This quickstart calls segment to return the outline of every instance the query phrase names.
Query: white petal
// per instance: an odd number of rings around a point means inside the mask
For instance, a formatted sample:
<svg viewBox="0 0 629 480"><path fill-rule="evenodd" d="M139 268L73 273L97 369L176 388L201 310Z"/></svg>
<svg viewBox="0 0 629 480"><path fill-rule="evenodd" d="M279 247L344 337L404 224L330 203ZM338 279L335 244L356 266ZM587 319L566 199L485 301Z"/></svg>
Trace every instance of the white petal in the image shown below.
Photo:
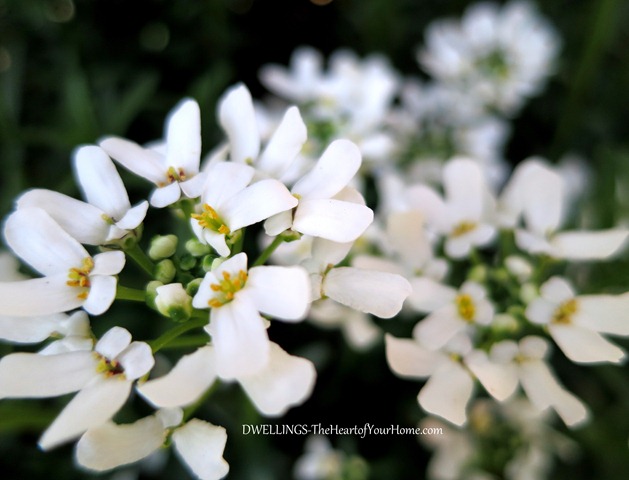
<svg viewBox="0 0 629 480"><path fill-rule="evenodd" d="M267 416L279 416L284 414L290 407L301 404L310 396L316 380L316 371L312 362L306 359L290 355L283 350L275 343L271 343L270 356L269 362L264 369L254 375L238 378L239 382L260 412Z"/></svg>
<svg viewBox="0 0 629 480"><path fill-rule="evenodd" d="M629 293L617 296L607 295L586 295L578 297L578 309L573 318L575 323L589 329L600 332L615 335L629 335Z"/></svg>
<svg viewBox="0 0 629 480"><path fill-rule="evenodd" d="M48 450L75 438L91 428L99 426L111 419L116 412L120 409L127 399L131 388L131 382L123 380L117 377L105 378L99 377L84 387L67 405L43 434L39 441L39 446L44 450Z"/></svg>
<svg viewBox="0 0 629 480"><path fill-rule="evenodd" d="M458 316L454 306L447 306L432 313L418 323L413 330L413 337L423 346L434 351L444 346L458 334L466 329L467 323Z"/></svg>
<svg viewBox="0 0 629 480"><path fill-rule="evenodd" d="M280 178L282 174L286 172L297 155L298 155L307 139L307 130L297 107L290 107L285 113L280 124L275 131L257 162L257 168L274 178Z"/></svg>
<svg viewBox="0 0 629 480"><path fill-rule="evenodd" d="M224 257L228 257L231 252L230 248L227 244L225 235L208 229L203 229L203 235L202 237L205 243L209 244L216 252L219 256Z"/></svg>
<svg viewBox="0 0 629 480"><path fill-rule="evenodd" d="M141 460L162 446L164 439L164 429L160 420L154 416L148 416L131 424L117 425L110 421L89 430L78 440L76 448L76 458L79 465L94 471L101 472Z"/></svg>
<svg viewBox="0 0 629 480"><path fill-rule="evenodd" d="M109 251L97 254L93 257L94 265L90 275L116 275L122 270L125 264L125 256L123 252L119 251Z"/></svg>
<svg viewBox="0 0 629 480"><path fill-rule="evenodd" d="M252 301L242 296L237 296L232 302L211 310L210 323L207 329L212 337L212 342L216 349L217 374L221 377L227 379L256 373L268 362L269 354L269 342L263 318L259 315Z"/></svg>
<svg viewBox="0 0 629 480"><path fill-rule="evenodd" d="M394 337L387 333L385 336L386 358L390 368L397 374L404 377L419 378L429 377L443 360L442 354L428 350L420 346L416 341L409 339L402 339Z"/></svg>
<svg viewBox="0 0 629 480"><path fill-rule="evenodd" d="M222 457L227 438L225 429L197 419L192 419L173 433L173 440L176 452L193 474L201 480L217 480L226 476L229 471L229 466Z"/></svg>
<svg viewBox="0 0 629 480"><path fill-rule="evenodd" d="M443 199L440 195L431 188L423 185L416 185L409 188L407 192L409 202L412 208L421 212L429 225L434 226L439 232L446 232L451 227L450 216Z"/></svg>
<svg viewBox="0 0 629 480"><path fill-rule="evenodd" d="M156 188L151 194L149 201L151 205L156 208L163 208L172 204L179 200L181 194L181 190L178 182L174 182L165 186Z"/></svg>
<svg viewBox="0 0 629 480"><path fill-rule="evenodd" d="M412 292L408 300L410 305L417 310L421 312L431 312L448 304L453 302L457 294L456 290L426 277L417 277L410 280Z"/></svg>
<svg viewBox="0 0 629 480"><path fill-rule="evenodd" d="M85 146L78 149L74 155L74 167L84 198L91 204L97 207L113 219L118 220L122 218L130 208L130 204L126 189L112 161L106 153L99 146Z"/></svg>
<svg viewBox="0 0 629 480"><path fill-rule="evenodd" d="M525 313L526 318L533 323L541 325L548 325L552 320L555 312L558 307L558 304L552 303L542 298L537 298L530 303L527 307Z"/></svg>
<svg viewBox="0 0 629 480"><path fill-rule="evenodd" d="M116 277L110 276L104 276L99 275L95 276L91 276L90 279L91 284L89 293L83 304L83 308L92 315L99 315L107 311L115 299L116 294L117 282Z"/></svg>
<svg viewBox="0 0 629 480"><path fill-rule="evenodd" d="M182 357L167 375L151 380L137 387L138 392L155 407L172 407L189 405L198 399L214 382L216 378L216 372L213 348L209 347L203 347L190 354Z"/></svg>
<svg viewBox="0 0 629 480"><path fill-rule="evenodd" d="M125 377L129 380L134 380L139 378L148 373L154 365L154 360L150 346L144 342L134 341L118 355L117 359L123 367Z"/></svg>
<svg viewBox="0 0 629 480"><path fill-rule="evenodd" d="M167 152L166 157L168 165L183 170L186 176L191 176L198 173L201 153L201 135L200 112L199 106L195 100L189 99L183 99L173 110L170 114L166 122L166 130Z"/></svg>
<svg viewBox="0 0 629 480"><path fill-rule="evenodd" d="M578 363L589 363L604 362L619 363L624 359L625 355L624 351L620 348L607 340L598 333L594 331L574 325L553 324L549 326L549 332L564 354L572 361Z"/></svg>
<svg viewBox="0 0 629 480"><path fill-rule="evenodd" d="M0 297L2 301L0 305L0 315L25 317L51 314L70 311L81 306L86 301L78 296L81 290L67 285L67 272L52 276L13 282L0 282Z"/></svg>
<svg viewBox="0 0 629 480"><path fill-rule="evenodd" d="M425 232L423 217L420 211L416 210L412 210L404 212L394 212L389 215L387 219L387 237L391 243L392 248L398 253L404 262L409 262L411 267L416 269L424 267L425 262L430 258L432 251Z"/></svg>
<svg viewBox="0 0 629 480"><path fill-rule="evenodd" d="M564 389L558 382L546 364L542 361L527 361L520 365L520 382L527 396L536 407L540 410L544 410L549 407L553 407L568 426L575 426L581 423L587 419L588 413L586 408L579 399Z"/></svg>
<svg viewBox="0 0 629 480"><path fill-rule="evenodd" d="M116 326L107 331L100 339L95 346L95 351L104 357L112 361L129 346L132 338L129 331L121 327Z"/></svg>
<svg viewBox="0 0 629 480"><path fill-rule="evenodd" d="M496 399L501 402L510 397L516 391L519 381L517 367L512 363L495 363L490 361L485 352L475 350L465 358L466 365L479 380L485 389Z"/></svg>
<svg viewBox="0 0 629 480"><path fill-rule="evenodd" d="M411 294L411 287L408 281L400 275L384 272L366 270L350 267L339 267L331 270L325 277L323 283L323 291L326 295L342 304L366 313L370 313L382 318L390 318L396 315L401 310L404 300Z"/></svg>
<svg viewBox="0 0 629 480"><path fill-rule="evenodd" d="M29 398L52 397L78 391L96 376L96 360L91 352L82 351L53 355L43 355L27 353L15 353L4 356L0 361L0 398Z"/></svg>
<svg viewBox="0 0 629 480"><path fill-rule="evenodd" d="M61 323L67 316L64 314L54 314L50 315L20 317L6 316L0 316L0 339L6 340L10 342L21 343L37 343L47 339L52 333L57 332L61 329Z"/></svg>
<svg viewBox="0 0 629 480"><path fill-rule="evenodd" d="M360 151L355 144L347 140L336 140L328 146L312 170L294 185L292 192L304 198L313 199L324 199L331 198L347 186L358 170L362 162Z"/></svg>
<svg viewBox="0 0 629 480"><path fill-rule="evenodd" d="M267 219L264 224L265 233L270 236L276 236L288 229L292 226L292 211L286 211L272 216Z"/></svg>
<svg viewBox="0 0 629 480"><path fill-rule="evenodd" d="M89 256L86 250L43 210L38 208L21 208L9 216L6 222L4 232L7 243L14 252L41 274L48 275L63 272L67 274L68 270L73 267L80 267L83 260Z"/></svg>
<svg viewBox="0 0 629 480"><path fill-rule="evenodd" d="M451 362L447 362L432 375L420 392L418 396L418 400L423 409L430 413L437 415L459 426L463 425L467 422L466 410L467 404L472 396L474 384L472 378L461 366Z"/></svg>
<svg viewBox="0 0 629 480"><path fill-rule="evenodd" d="M220 124L226 132L229 139L230 147L230 157L232 161L245 163L256 159L258 155L260 146L260 137L258 130L253 102L249 91L242 83L228 89L219 102L218 109L218 113Z"/></svg>
<svg viewBox="0 0 629 480"><path fill-rule="evenodd" d="M110 156L119 163L132 172L152 182L156 185L166 181L166 173L168 168L162 155L128 140L116 137L107 137L98 143L105 151Z"/></svg>
<svg viewBox="0 0 629 480"><path fill-rule="evenodd" d="M480 219L482 213L483 201L483 192L484 186L483 175L478 164L470 159L458 158L448 162L444 168L443 173L443 182L449 207L453 209L457 217L456 221L467 220L473 221Z"/></svg>
<svg viewBox="0 0 629 480"><path fill-rule="evenodd" d="M211 167L208 171L207 176L202 195L202 202L206 203L216 209L223 205L227 199L232 197L247 187L255 175L255 169L247 165L230 162L219 162Z"/></svg>
<svg viewBox="0 0 629 480"><path fill-rule="evenodd" d="M149 207L148 201L143 201L131 208L125 213L123 217L119 218L115 225L122 230L132 230L138 227L143 221L145 217Z"/></svg>
<svg viewBox="0 0 629 480"><path fill-rule="evenodd" d="M262 313L284 320L302 320L307 313L310 301L310 293L311 289L309 275L303 267L297 266L292 267L272 266L258 266L249 270L246 287L247 293L253 300L257 309Z"/></svg>
<svg viewBox="0 0 629 480"><path fill-rule="evenodd" d="M298 200L292 196L286 187L279 181L272 179L266 179L253 184L239 192L224 203L221 208L221 213L225 216L225 220L232 231L245 227L264 220L280 212L292 209L298 204Z"/></svg>
<svg viewBox="0 0 629 480"><path fill-rule="evenodd" d="M110 226L103 217L103 211L94 206L54 191L39 189L26 191L17 201L17 208L40 208L44 210L68 233L80 243L92 245L99 245L104 243L107 238Z"/></svg>
<svg viewBox="0 0 629 480"><path fill-rule="evenodd" d="M588 232L584 231L562 232L554 235L550 243L559 258L574 260L588 260L605 259L611 256L615 253L625 244L626 240L629 235L629 231L617 229L619 230L608 230Z"/></svg>
<svg viewBox="0 0 629 480"><path fill-rule="evenodd" d="M373 221L373 210L363 205L332 199L302 199L299 203L293 222L293 228L302 233L342 243L354 241L360 236Z"/></svg>
<svg viewBox="0 0 629 480"><path fill-rule="evenodd" d="M320 271L327 269L329 265L335 265L341 262L349 253L354 243L353 242L341 243L328 240L319 237L312 240L311 254L313 259L315 259Z"/></svg>
<svg viewBox="0 0 629 480"><path fill-rule="evenodd" d="M207 176L205 172L202 172L184 181L180 181L179 185L184 195L189 198L196 198L202 195L204 185L207 179Z"/></svg>

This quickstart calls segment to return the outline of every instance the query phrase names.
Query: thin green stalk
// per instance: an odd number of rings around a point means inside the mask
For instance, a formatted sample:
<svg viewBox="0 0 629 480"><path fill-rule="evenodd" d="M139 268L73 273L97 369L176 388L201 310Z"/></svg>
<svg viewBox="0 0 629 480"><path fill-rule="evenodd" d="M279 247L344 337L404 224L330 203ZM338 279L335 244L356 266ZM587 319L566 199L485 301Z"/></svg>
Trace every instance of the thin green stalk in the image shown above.
<svg viewBox="0 0 629 480"><path fill-rule="evenodd" d="M253 263L252 267L263 265L268 259L271 255L284 241L284 240L281 236L277 236L273 241L260 255L257 260Z"/></svg>
<svg viewBox="0 0 629 480"><path fill-rule="evenodd" d="M127 255L139 266L147 273L153 278L155 266L152 261L146 254L139 246L140 245L136 244L131 247L124 250Z"/></svg>
<svg viewBox="0 0 629 480"><path fill-rule="evenodd" d="M204 404L216 389L219 384L218 378L203 394L199 399L192 404L187 407L183 409L183 422L187 421L196 411L202 404Z"/></svg>
<svg viewBox="0 0 629 480"><path fill-rule="evenodd" d="M163 334L155 340L148 342L151 347L153 354L170 344L170 342L189 330L202 327L208 323L208 315L203 318L193 318L184 323L178 325Z"/></svg>
<svg viewBox="0 0 629 480"><path fill-rule="evenodd" d="M116 291L116 300L128 300L142 302L146 302L146 292L147 291L123 286L118 283Z"/></svg>

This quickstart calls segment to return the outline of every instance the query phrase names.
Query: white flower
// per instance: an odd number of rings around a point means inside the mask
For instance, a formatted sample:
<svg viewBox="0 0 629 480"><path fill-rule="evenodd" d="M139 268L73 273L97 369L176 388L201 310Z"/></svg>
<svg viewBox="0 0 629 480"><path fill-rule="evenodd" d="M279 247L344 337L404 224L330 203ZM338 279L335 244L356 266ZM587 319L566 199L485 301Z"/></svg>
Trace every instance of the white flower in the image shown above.
<svg viewBox="0 0 629 480"><path fill-rule="evenodd" d="M291 322L302 320L306 315L310 301L310 283L307 273L302 267L256 266L247 271L247 256L244 252L238 254L223 262L216 268L206 274L193 300L193 307L201 309L211 308L209 325L205 328L211 336L216 350L217 373L224 378L235 378L255 373L263 369L269 360L270 346L266 330L266 324L260 313Z"/></svg>
<svg viewBox="0 0 629 480"><path fill-rule="evenodd" d="M76 150L73 158L76 175L87 203L54 191L39 189L27 191L17 199L17 208L40 208L46 211L60 226L80 243L92 245L102 245L121 238L140 225L145 217L148 207L148 201L140 202L136 207L131 207L125 187L112 161L99 146L85 146Z"/></svg>
<svg viewBox="0 0 629 480"><path fill-rule="evenodd" d="M450 160L443 169L443 183L446 199L442 199L434 190L422 185L418 185L408 190L413 206L424 214L428 226L434 229L437 233L445 236L445 251L451 258L462 258L468 256L473 247L480 247L488 245L495 237L496 229L493 223L494 206L495 202L487 186L480 168L477 163L469 159L460 157Z"/></svg>
<svg viewBox="0 0 629 480"><path fill-rule="evenodd" d="M415 339L401 339L388 334L385 337L386 355L387 361L393 372L402 377L419 378L430 377L418 395L418 401L421 407L428 412L441 417L457 425L462 426L467 422L466 407L472 396L474 388L474 379L462 362L463 357L471 351L471 344L465 336L459 336L446 345L445 351L435 350L430 350L424 347Z"/></svg>
<svg viewBox="0 0 629 480"><path fill-rule="evenodd" d="M192 298L188 294L181 283L172 283L174 284L163 285L156 288L155 305L159 312L178 321L183 321L189 318L192 312Z"/></svg>
<svg viewBox="0 0 629 480"><path fill-rule="evenodd" d="M73 439L89 429L107 421L120 409L127 399L131 389L133 381L147 373L152 367L154 362L149 345L142 342L131 342L131 334L121 327L113 327L98 342L93 351L76 351L51 355L45 355L26 353L16 353L5 356L0 361L0 398L33 398L52 397L79 391L43 434L39 442L41 448L47 450Z"/></svg>
<svg viewBox="0 0 629 480"><path fill-rule="evenodd" d="M470 281L466 282L458 291L451 287L439 283L425 277L419 277L411 280L413 292L409 297L409 304L418 311L431 313L416 325L413 334L421 345L428 349L435 350L442 347L458 334L469 330L472 325L489 325L494 318L494 308L487 298L485 288L477 283Z"/></svg>
<svg viewBox="0 0 629 480"><path fill-rule="evenodd" d="M497 109L508 115L517 113L525 99L538 93L549 75L558 51L559 41L553 28L538 14L530 3L525 1L512 1L501 7L496 3L482 2L469 6L460 22L448 19L434 22L427 27L426 46L418 55L419 62L434 78L466 93L477 100L483 106Z"/></svg>
<svg viewBox="0 0 629 480"><path fill-rule="evenodd" d="M291 407L303 403L311 394L316 378L316 372L313 364L309 360L290 355L275 343L270 342L269 360L263 368L252 374L241 375L228 379L238 381L261 414L268 416L281 416ZM158 378L152 379L138 387L138 392L154 406L165 408L187 406L198 400L217 378L217 352L215 346L209 345L198 349L193 353L182 357L169 373Z"/></svg>
<svg viewBox="0 0 629 480"><path fill-rule="evenodd" d="M4 230L6 242L15 253L45 277L12 282L0 282L0 315L13 316L38 316L64 312L82 307L90 314L99 315L107 310L115 298L117 281L115 275L121 271L125 262L124 253L119 251L109 251L92 256L73 238L60 227L43 209L25 207L16 211L7 219Z"/></svg>
<svg viewBox="0 0 629 480"><path fill-rule="evenodd" d="M481 351L474 351L466 358L466 364L490 394L500 401L510 398L519 383L532 403L540 412L552 407L569 427L576 427L588 419L588 411L581 401L562 386L555 377L545 360L548 352L548 343L540 337L529 336L524 338L517 344L512 341L503 341L494 345L489 355Z"/></svg>
<svg viewBox="0 0 629 480"><path fill-rule="evenodd" d="M294 468L294 478L297 480L325 480L331 478L338 478L342 473L345 460L345 455L340 451L333 449L328 439L322 436L310 436L306 441L304 447L304 454L297 459Z"/></svg>
<svg viewBox="0 0 629 480"><path fill-rule="evenodd" d="M182 424L183 412L179 409L159 410L155 415L145 417L131 424L118 425L110 421L88 430L77 443L76 456L78 464L90 470L101 472L139 461L162 447L168 436L172 439L175 451L192 474L200 480L217 480L226 476L229 471L229 466L222 457L227 438L225 429L195 418Z"/></svg>
<svg viewBox="0 0 629 480"><path fill-rule="evenodd" d="M99 145L115 160L132 172L154 183L156 187L150 198L150 204L158 208L165 207L179 200L182 193L191 199L199 196L204 176L199 175L199 168L201 149L200 112L197 102L191 99L184 99L171 111L166 121L165 132L165 145L160 148L146 148L128 140L116 137L107 137L100 141Z"/></svg>
<svg viewBox="0 0 629 480"><path fill-rule="evenodd" d="M530 322L546 326L552 338L567 357L576 363L587 363L604 362L619 363L625 359L625 353L622 349L605 339L600 333L629 336L629 294L617 295L576 295L568 282L560 277L553 277L541 286L540 297L534 300L528 306L525 313Z"/></svg>
<svg viewBox="0 0 629 480"><path fill-rule="evenodd" d="M210 167L202 193L199 213L193 214L190 221L193 229L199 240L212 246L220 256L227 257L230 253L230 248L227 243L227 237L242 228L261 221L281 212L290 210L298 204L297 200L282 183L273 179L265 179L249 185L255 173L254 169L246 165L229 162L221 162Z"/></svg>
<svg viewBox="0 0 629 480"><path fill-rule="evenodd" d="M503 191L499 200L499 209L501 221L504 225L515 229L516 244L522 249L533 254L545 254L558 259L579 260L607 259L621 248L629 235L629 230L621 228L596 231L559 231L566 213L566 185L562 177L538 158L531 158L516 167L509 182ZM518 227L520 216L525 224L525 228Z"/></svg>
<svg viewBox="0 0 629 480"><path fill-rule="evenodd" d="M274 236L289 228L304 234L320 237L337 242L351 242L360 236L373 220L373 211L365 205L362 197L347 186L358 170L361 163L361 155L356 145L347 140L336 140L329 145L312 169L293 186L291 193L300 200L294 212L286 212L271 218L264 223L267 234Z"/></svg>
<svg viewBox="0 0 629 480"><path fill-rule="evenodd" d="M238 84L228 89L220 99L218 109L219 120L229 139L229 155L230 161L252 165L261 176L274 178L282 180L298 158L300 152L307 139L307 130L297 107L291 107L286 110L282 119L261 153L261 137L256 119L256 112L250 92L244 85Z"/></svg>
<svg viewBox="0 0 629 480"><path fill-rule="evenodd" d="M41 342L53 336L72 337L77 337L88 338L90 333L88 316L82 311L78 311L69 315L62 313L29 317L15 316L0 316L0 339L6 340L10 342L28 344Z"/></svg>
<svg viewBox="0 0 629 480"><path fill-rule="evenodd" d="M312 258L305 262L310 272L313 289L312 299L329 298L348 307L383 318L391 318L399 313L407 296L411 293L411 287L407 280L401 276L393 273L349 267L333 267L342 261L351 247L350 243L342 244L331 242L320 238L313 241Z"/></svg>

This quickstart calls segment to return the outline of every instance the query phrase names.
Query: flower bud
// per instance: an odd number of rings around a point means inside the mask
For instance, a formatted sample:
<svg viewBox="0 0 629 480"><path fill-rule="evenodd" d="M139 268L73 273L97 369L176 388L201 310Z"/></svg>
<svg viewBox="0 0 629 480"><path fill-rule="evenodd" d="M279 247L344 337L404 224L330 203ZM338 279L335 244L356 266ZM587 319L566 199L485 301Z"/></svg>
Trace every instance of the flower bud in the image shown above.
<svg viewBox="0 0 629 480"><path fill-rule="evenodd" d="M180 283L175 283L171 284L165 285L156 288L157 295L155 299L155 304L158 311L163 315L177 322L183 322L189 319L192 313L192 299Z"/></svg>
<svg viewBox="0 0 629 480"><path fill-rule="evenodd" d="M152 306L150 307L156 308L155 303L155 299L157 295L157 288L164 285L162 282L155 280L148 283L146 287L146 299L147 305Z"/></svg>
<svg viewBox="0 0 629 480"><path fill-rule="evenodd" d="M210 246L202 243L196 238L191 238L185 243L185 248L192 256L197 257L201 257L210 253L211 251Z"/></svg>
<svg viewBox="0 0 629 480"><path fill-rule="evenodd" d="M151 242L148 252L149 257L154 260L158 260L167 258L171 256L176 252L178 241L178 239L176 235L171 234L163 236L159 235L154 237Z"/></svg>
<svg viewBox="0 0 629 480"><path fill-rule="evenodd" d="M155 279L165 284L166 284L172 281L177 271L175 266L173 262L169 259L165 259L158 263L155 267L155 271L154 275Z"/></svg>

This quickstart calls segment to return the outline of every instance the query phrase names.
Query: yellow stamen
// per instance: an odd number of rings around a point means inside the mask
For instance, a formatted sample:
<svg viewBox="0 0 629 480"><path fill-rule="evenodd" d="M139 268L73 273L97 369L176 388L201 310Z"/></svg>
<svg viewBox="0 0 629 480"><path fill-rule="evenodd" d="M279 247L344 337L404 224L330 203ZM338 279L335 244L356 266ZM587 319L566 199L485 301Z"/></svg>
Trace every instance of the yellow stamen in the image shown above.
<svg viewBox="0 0 629 480"><path fill-rule="evenodd" d="M472 231L477 228L477 223L468 221L462 221L453 228L451 234L454 237L458 237L463 235Z"/></svg>
<svg viewBox="0 0 629 480"><path fill-rule="evenodd" d="M81 268L70 268L68 275L68 279L65 283L69 286L87 289L91 286L89 276L94 267L94 263L92 257L87 257L83 259ZM78 298L84 299L87 298L87 292L85 290L77 294Z"/></svg>
<svg viewBox="0 0 629 480"><path fill-rule="evenodd" d="M208 305L213 308L218 308L230 302L235 298L235 294L244 287L248 278L247 272L241 269L234 278L228 271L223 271L222 274L223 279L217 284L211 284L210 287L212 291L217 293L214 297L208 301Z"/></svg>
<svg viewBox="0 0 629 480"><path fill-rule="evenodd" d="M572 321L572 317L578 310L578 304L576 299L571 299L561 304L555 311L552 318L552 323L566 324L570 324Z"/></svg>
<svg viewBox="0 0 629 480"><path fill-rule="evenodd" d="M185 181L187 177L185 172L182 168L174 169L176 167L170 166L165 174L166 180L165 182L159 182L157 186L162 187L171 184L175 182Z"/></svg>
<svg viewBox="0 0 629 480"><path fill-rule="evenodd" d="M94 354L98 361L96 368L97 373L101 373L106 377L122 376L119 378L124 378L124 369L120 363L116 360L111 360L97 353Z"/></svg>
<svg viewBox="0 0 629 480"><path fill-rule="evenodd" d="M203 204L203 209L202 213L198 214L192 214L191 218L195 219L201 227L209 229L227 236L230 232L229 228L220 217L216 211L208 204Z"/></svg>
<svg viewBox="0 0 629 480"><path fill-rule="evenodd" d="M456 297L455 302L457 306L459 315L466 321L470 323L473 322L475 315L475 306L474 302L472 298L469 294L461 294Z"/></svg>

